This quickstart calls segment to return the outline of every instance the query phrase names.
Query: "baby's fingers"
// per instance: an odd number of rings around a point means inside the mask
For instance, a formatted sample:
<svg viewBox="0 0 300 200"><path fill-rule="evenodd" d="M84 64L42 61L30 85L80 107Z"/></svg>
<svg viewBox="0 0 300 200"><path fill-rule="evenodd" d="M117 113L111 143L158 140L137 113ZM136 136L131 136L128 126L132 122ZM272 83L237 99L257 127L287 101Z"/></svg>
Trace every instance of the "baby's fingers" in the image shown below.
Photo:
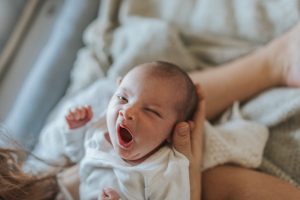
<svg viewBox="0 0 300 200"><path fill-rule="evenodd" d="M68 124L70 129L72 129L80 127L84 125L90 121L92 119L93 115L92 109L91 106L80 106L82 107L78 107L71 110L69 112L65 117L66 120Z"/></svg>
<svg viewBox="0 0 300 200"><path fill-rule="evenodd" d="M87 107L86 105L86 117L87 119L91 119L93 117L93 113L92 108L89 104Z"/></svg>
<svg viewBox="0 0 300 200"><path fill-rule="evenodd" d="M71 111L65 116L68 121L70 121L74 120L74 117L72 112Z"/></svg>
<svg viewBox="0 0 300 200"><path fill-rule="evenodd" d="M86 109L84 107L80 107L78 114L79 113L80 120L84 119L86 116Z"/></svg>
<svg viewBox="0 0 300 200"><path fill-rule="evenodd" d="M104 200L120 200L120 197L117 191L111 188L105 188L102 190L101 199Z"/></svg>

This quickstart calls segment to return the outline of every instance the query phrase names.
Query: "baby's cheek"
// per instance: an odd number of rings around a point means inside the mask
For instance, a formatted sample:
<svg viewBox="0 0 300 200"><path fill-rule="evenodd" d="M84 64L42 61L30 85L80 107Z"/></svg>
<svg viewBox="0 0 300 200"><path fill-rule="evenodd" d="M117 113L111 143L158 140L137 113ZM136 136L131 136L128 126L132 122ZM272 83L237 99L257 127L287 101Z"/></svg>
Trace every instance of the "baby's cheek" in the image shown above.
<svg viewBox="0 0 300 200"><path fill-rule="evenodd" d="M154 149L158 146L165 141L165 139L154 135L151 136L150 134L150 136L144 139L144 144L141 146L144 146L145 149L147 149L147 151L150 151Z"/></svg>
<svg viewBox="0 0 300 200"><path fill-rule="evenodd" d="M115 117L114 113L108 111L106 115L106 120L108 128L111 128L115 126L116 120L116 115Z"/></svg>

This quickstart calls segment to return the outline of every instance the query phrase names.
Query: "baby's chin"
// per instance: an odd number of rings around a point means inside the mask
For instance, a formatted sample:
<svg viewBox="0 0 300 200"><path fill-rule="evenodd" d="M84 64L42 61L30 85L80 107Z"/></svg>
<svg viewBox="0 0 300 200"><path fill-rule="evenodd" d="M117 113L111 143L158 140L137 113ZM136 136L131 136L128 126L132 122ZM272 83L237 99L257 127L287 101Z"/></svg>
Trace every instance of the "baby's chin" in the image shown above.
<svg viewBox="0 0 300 200"><path fill-rule="evenodd" d="M121 149L117 152L118 154L123 160L128 161L132 161L140 159L142 157L138 154L134 154L131 152L125 151Z"/></svg>
<svg viewBox="0 0 300 200"><path fill-rule="evenodd" d="M124 161L129 163L132 164L138 164L144 161L148 156L142 155L140 153L134 154L130 152L126 152L125 150L125 152L121 149L120 148L117 152L117 153Z"/></svg>

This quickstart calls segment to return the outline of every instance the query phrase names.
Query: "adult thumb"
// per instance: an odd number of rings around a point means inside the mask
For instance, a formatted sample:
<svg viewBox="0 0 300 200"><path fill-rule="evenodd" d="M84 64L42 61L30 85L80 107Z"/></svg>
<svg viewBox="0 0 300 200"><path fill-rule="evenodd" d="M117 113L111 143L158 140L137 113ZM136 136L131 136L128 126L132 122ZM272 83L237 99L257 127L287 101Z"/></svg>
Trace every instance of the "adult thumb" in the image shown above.
<svg viewBox="0 0 300 200"><path fill-rule="evenodd" d="M179 122L175 127L173 135L173 145L176 150L183 154L189 159L190 159L192 154L191 149L190 130L191 132L189 124L186 122Z"/></svg>

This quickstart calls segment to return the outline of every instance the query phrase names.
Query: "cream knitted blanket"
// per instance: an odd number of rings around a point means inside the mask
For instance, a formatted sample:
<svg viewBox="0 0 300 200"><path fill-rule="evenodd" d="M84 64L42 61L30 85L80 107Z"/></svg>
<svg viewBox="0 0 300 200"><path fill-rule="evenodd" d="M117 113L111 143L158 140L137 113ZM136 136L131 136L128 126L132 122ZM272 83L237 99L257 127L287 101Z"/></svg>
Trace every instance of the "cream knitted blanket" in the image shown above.
<svg viewBox="0 0 300 200"><path fill-rule="evenodd" d="M247 0L241 1L231 0L227 1L221 0L142 0L103 0L99 12L99 16L86 30L84 37L86 47L80 52L71 76L72 82L67 94L73 94L89 85L96 80L105 76L113 79L126 73L131 67L144 62L155 60L165 60L176 63L181 66L187 71L212 67L229 61L262 46L273 38L281 34L296 23L299 19L300 13L300 0ZM239 111L244 118L268 126L270 130L270 137L267 143L261 168L266 172L276 175L289 181L296 185L300 184L300 89L279 88L264 92L247 103Z"/></svg>

